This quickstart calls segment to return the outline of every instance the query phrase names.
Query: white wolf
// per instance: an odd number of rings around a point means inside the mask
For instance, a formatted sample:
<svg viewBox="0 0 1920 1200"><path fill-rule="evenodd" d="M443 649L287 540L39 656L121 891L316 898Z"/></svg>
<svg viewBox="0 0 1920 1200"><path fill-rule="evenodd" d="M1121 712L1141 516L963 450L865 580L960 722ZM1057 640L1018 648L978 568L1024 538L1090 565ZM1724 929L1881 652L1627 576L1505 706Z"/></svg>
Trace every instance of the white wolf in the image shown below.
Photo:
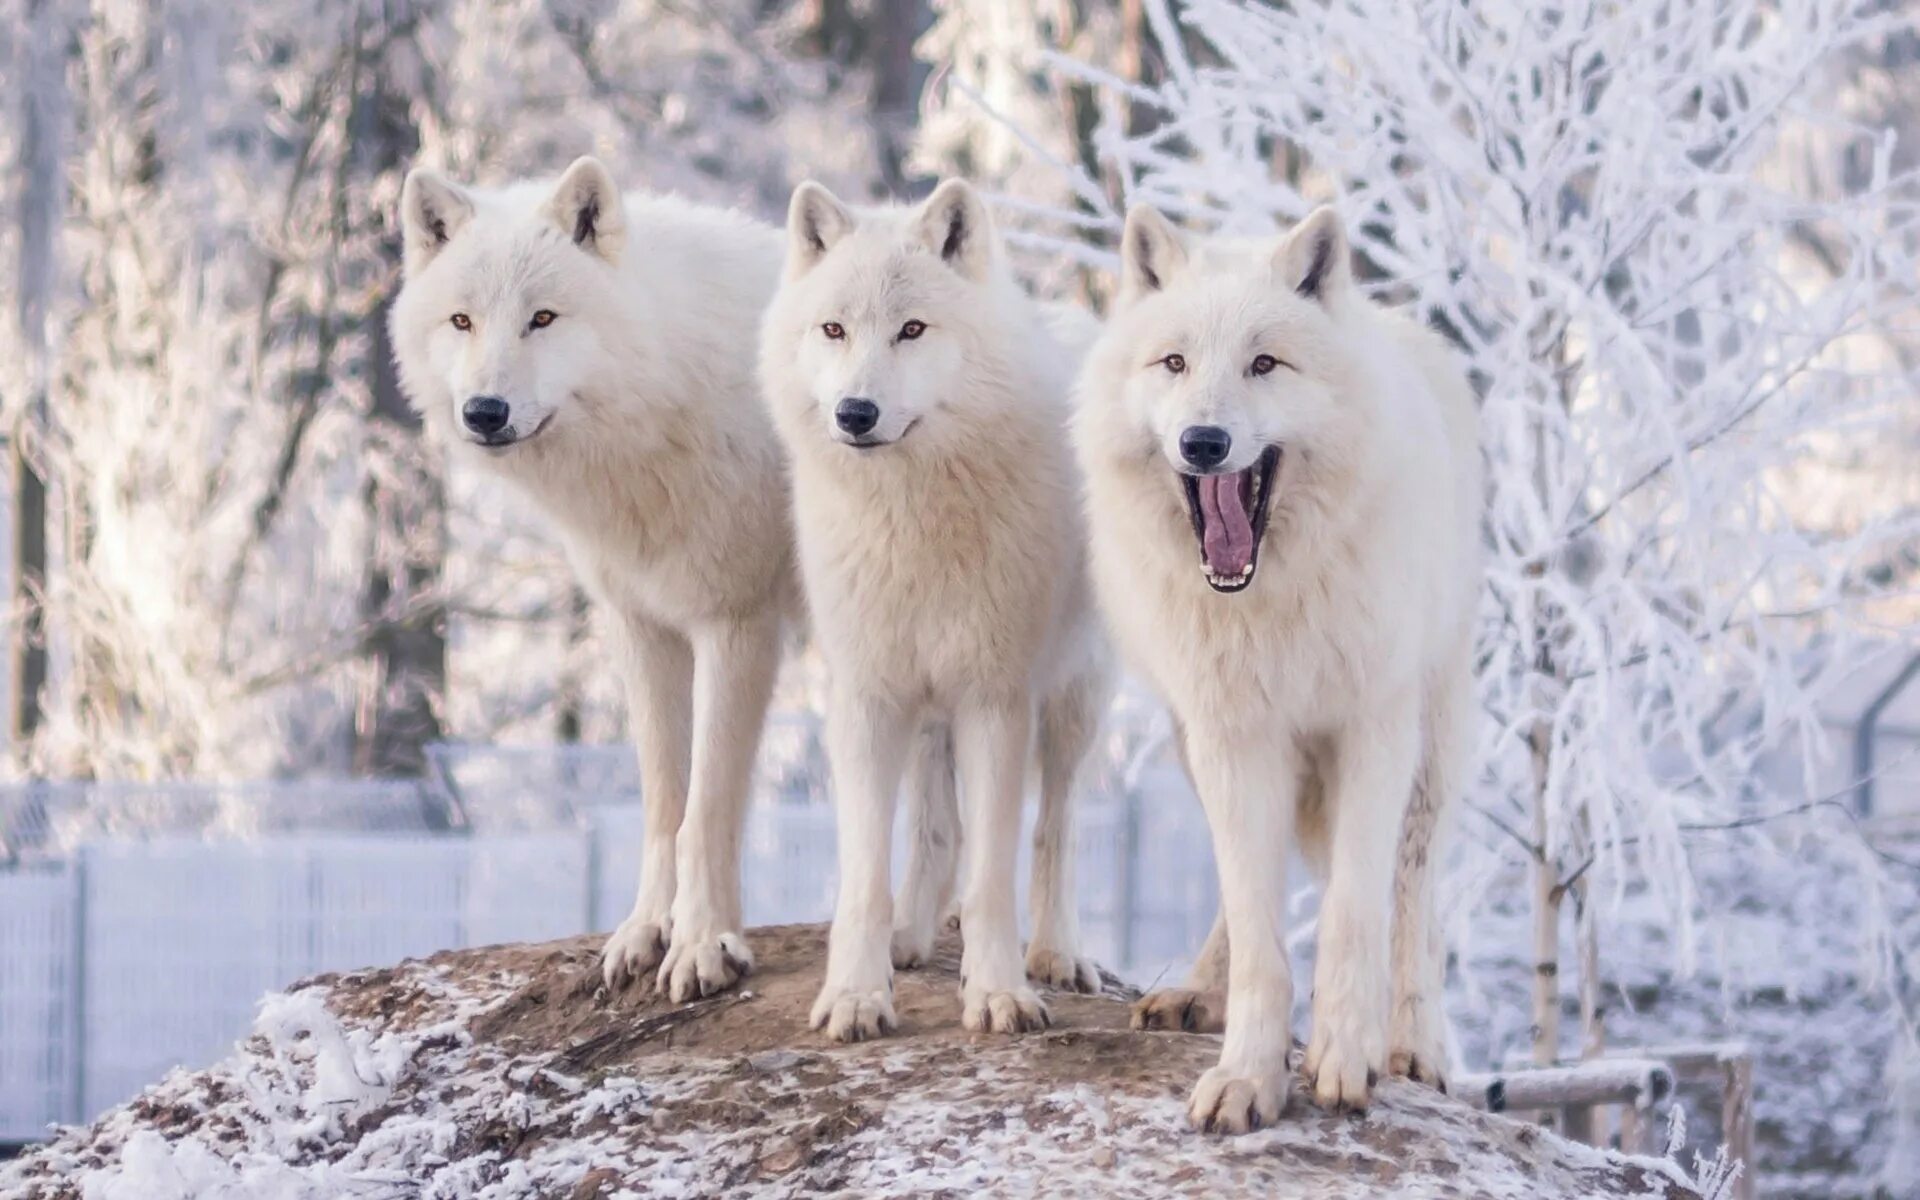
<svg viewBox="0 0 1920 1200"><path fill-rule="evenodd" d="M1277 243L1187 239L1154 209L1137 207L1126 220L1117 307L1079 378L1074 436L1087 479L1095 585L1121 649L1167 701L1181 729L1184 756L1211 825L1225 919L1202 956L1196 987L1218 986L1211 974L1226 957L1225 1034L1221 1058L1193 1090L1189 1115L1199 1127L1239 1132L1277 1117L1288 1092L1292 981L1279 926L1287 856L1295 843L1326 876L1305 1068L1322 1105L1363 1107L1377 1071L1388 1069L1439 1084L1447 1053L1441 1001L1442 949L1433 903L1433 865L1442 810L1460 786L1471 699L1471 626L1478 590L1480 477L1474 401L1461 370L1439 337L1368 302L1352 283L1346 235L1332 210L1318 210Z"/></svg>
<svg viewBox="0 0 1920 1200"><path fill-rule="evenodd" d="M739 849L747 788L781 651L783 621L798 614L782 455L754 380L752 336L780 274L781 238L772 227L664 197L621 197L603 165L583 157L556 182L519 184L499 191L466 190L422 169L409 174L402 197L405 284L394 306L391 327L403 384L432 432L464 460L514 486L554 521L583 584L608 619L638 745L646 810L645 848L636 906L607 943L602 965L609 986L621 986L658 966L658 982L676 1001L730 986L753 962L740 930Z"/></svg>
<svg viewBox="0 0 1920 1200"><path fill-rule="evenodd" d="M965 182L947 181L920 207L852 211L815 183L800 186L789 205L787 276L764 321L760 360L766 397L792 461L795 534L815 635L829 666L828 749L836 794L841 876L825 981L811 1019L838 1041L872 1037L893 1028L889 938L895 960L907 966L930 944L939 909L919 875L952 839L937 801L930 805L898 920L892 919L887 871L894 798L915 732L925 721L950 730L965 814L962 896L963 1022L972 1030L1016 1031L1044 1026L1049 1016L1027 977L1066 987L1097 987L1096 969L1078 955L1067 831L1071 790L1109 694L1106 662L1084 570L1078 480L1064 428L1076 350L1059 340L1051 320L1010 278L982 200ZM1014 879L1021 797L1037 739L1042 798L1033 876L1034 934L1024 965L1019 950Z"/></svg>

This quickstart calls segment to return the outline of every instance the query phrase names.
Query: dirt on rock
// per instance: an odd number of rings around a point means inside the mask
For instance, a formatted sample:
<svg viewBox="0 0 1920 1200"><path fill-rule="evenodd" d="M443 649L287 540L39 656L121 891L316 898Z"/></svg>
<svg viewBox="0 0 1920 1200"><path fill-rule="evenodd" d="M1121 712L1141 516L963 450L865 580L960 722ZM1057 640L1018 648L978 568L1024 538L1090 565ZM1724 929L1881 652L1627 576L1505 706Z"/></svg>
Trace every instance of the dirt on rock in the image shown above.
<svg viewBox="0 0 1920 1200"><path fill-rule="evenodd" d="M157 1160L183 1181L179 1195L327 1196L376 1178L418 1197L554 1197L1170 1195L1530 1200L1624 1196L1679 1199L1695 1195L1672 1165L1608 1155L1400 1081L1384 1082L1366 1116L1324 1114L1296 1094L1277 1127L1234 1139L1205 1136L1185 1126L1185 1094L1218 1053L1217 1036L1128 1029L1129 988L1110 978L1101 996L1048 993L1053 1029L1021 1036L967 1033L960 1025L957 937L946 937L928 967L895 975L899 1032L878 1041L839 1047L806 1027L826 952L823 926L780 926L750 932L757 967L736 990L678 1006L642 989L608 996L598 974L599 937L451 952L394 967L322 977L297 986L289 1000L319 996L325 1010L293 1031L266 1027L217 1068L173 1077L129 1104L0 1170L0 1193L39 1197L124 1194L170 1200L165 1190L111 1192L108 1183L137 1184ZM343 1072L366 1085L338 1095Z"/></svg>

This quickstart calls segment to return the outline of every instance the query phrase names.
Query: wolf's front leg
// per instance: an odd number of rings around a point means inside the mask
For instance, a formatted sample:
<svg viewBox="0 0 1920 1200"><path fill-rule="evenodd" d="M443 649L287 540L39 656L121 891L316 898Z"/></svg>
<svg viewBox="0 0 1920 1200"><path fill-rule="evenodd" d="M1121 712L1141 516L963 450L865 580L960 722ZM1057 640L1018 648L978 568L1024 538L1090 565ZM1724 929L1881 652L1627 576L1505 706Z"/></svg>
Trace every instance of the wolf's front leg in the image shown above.
<svg viewBox="0 0 1920 1200"><path fill-rule="evenodd" d="M1051 1021L1047 1009L1028 983L1019 944L1015 881L1023 785L1032 737L1033 713L1030 701L1022 695L969 704L956 714L954 732L964 811L964 880L961 913L963 945L962 968L963 1025L973 1031L1021 1032L1045 1027Z"/></svg>
<svg viewBox="0 0 1920 1200"><path fill-rule="evenodd" d="M637 980L647 980L666 952L676 881L676 842L686 803L692 718L693 658L690 646L679 633L638 615L618 614L608 623L626 685L630 729L639 754L645 834L638 889L633 909L606 942L601 962L604 982L612 990Z"/></svg>
<svg viewBox="0 0 1920 1200"><path fill-rule="evenodd" d="M1332 825L1327 886L1319 914L1311 1036L1305 1065L1319 1105L1339 1109L1364 1109L1387 1057L1387 1021L1391 987L1389 964L1390 920L1396 853L1412 783L1419 736L1419 712L1410 702L1377 709L1362 725L1343 733L1335 751L1328 800Z"/></svg>
<svg viewBox="0 0 1920 1200"><path fill-rule="evenodd" d="M749 788L779 660L780 617L769 611L747 620L714 625L698 630L694 637L694 712L691 797L677 846L677 886L673 903L671 942L659 970L659 986L677 1003L726 989L751 970L753 959L743 936L740 896L740 847Z"/></svg>
<svg viewBox="0 0 1920 1200"><path fill-rule="evenodd" d="M1266 743L1266 736L1227 740L1194 728L1189 746L1191 767L1209 821L1220 878L1223 914L1231 947L1228 964L1225 1028L1220 1062L1202 1076L1191 1095L1189 1115L1196 1127L1212 1132L1241 1133L1277 1119L1286 1102L1290 1079L1292 979L1279 920L1284 896L1286 860L1290 849L1299 768L1288 748Z"/></svg>
<svg viewBox="0 0 1920 1200"><path fill-rule="evenodd" d="M837 673L832 681L826 731L835 806L839 882L824 983L810 1013L810 1024L840 1042L859 1041L893 1031L897 1024L892 999L890 858L892 821L896 795L914 725L912 716L880 698L859 694Z"/></svg>

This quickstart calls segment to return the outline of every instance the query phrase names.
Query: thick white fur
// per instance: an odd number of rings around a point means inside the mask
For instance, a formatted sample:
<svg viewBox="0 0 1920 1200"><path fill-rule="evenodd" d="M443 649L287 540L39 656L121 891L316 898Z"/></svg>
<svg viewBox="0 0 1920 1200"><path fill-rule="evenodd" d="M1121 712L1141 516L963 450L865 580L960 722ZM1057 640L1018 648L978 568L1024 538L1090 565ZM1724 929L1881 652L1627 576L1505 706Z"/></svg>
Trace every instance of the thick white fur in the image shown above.
<svg viewBox="0 0 1920 1200"><path fill-rule="evenodd" d="M620 986L658 967L658 983L678 1000L728 987L752 965L742 934L738 876L743 807L781 649L782 623L799 612L779 445L760 401L754 373L753 336L778 279L782 249L778 231L736 215L651 195L621 198L602 164L582 158L558 181L522 183L495 192L461 188L424 170L409 175L402 200L406 279L391 320L402 381L429 429L462 463L497 477L550 516L585 587L607 620L626 685L646 801L646 847L635 907L608 942L602 963L608 985ZM499 449L478 445L462 425L461 407L473 395L499 395L511 404L511 427L526 440ZM541 308L558 315L546 328L529 325ZM471 319L468 332L450 323L456 311Z"/></svg>
<svg viewBox="0 0 1920 1200"><path fill-rule="evenodd" d="M1095 584L1120 648L1166 699L1181 726L1186 759L1213 831L1225 928L1211 937L1192 987L1204 990L1226 957L1225 1037L1220 1061L1195 1086L1189 1114L1199 1127L1238 1132L1277 1117L1287 1092L1293 987L1279 923L1290 847L1326 873L1306 1070L1323 1105L1364 1106L1376 1072L1390 1068L1438 1083L1447 1053L1440 992L1443 958L1433 906L1432 868L1442 812L1460 786L1470 702L1471 620L1479 585L1480 474L1474 402L1459 365L1436 334L1368 302L1352 284L1345 235L1331 210L1316 212L1279 243L1189 239L1151 209L1135 209L1125 227L1121 297L1079 380L1074 435L1087 480ZM1228 470L1248 465L1267 444L1284 447L1257 575L1245 592L1219 595L1207 585L1176 473L1179 431L1192 424L1222 425L1234 438ZM1249 365L1263 352L1288 363L1261 377ZM1186 359L1178 376L1158 363L1172 352Z"/></svg>
<svg viewBox="0 0 1920 1200"><path fill-rule="evenodd" d="M920 207L853 211L813 183L796 190L790 211L787 273L764 322L760 360L767 401L792 461L795 536L816 638L829 666L828 744L838 812L840 884L825 981L811 1019L838 1041L873 1037L894 1026L890 967L924 958L952 879L951 846L962 842L963 1022L974 1030L1019 1031L1049 1019L1027 976L1064 986L1096 987L1097 973L1078 953L1071 885L1070 790L1108 697L1107 668L1084 570L1078 479L1064 424L1076 351L1055 338L1068 321L1046 317L1007 274L984 205L964 183L946 183ZM1035 931L1023 966L1018 939L1013 876L1023 782L1037 742L1042 798L1032 889ZM915 827L905 890L897 914L889 898L888 862L895 793L910 755L925 804ZM865 397L880 405L876 449L855 449L833 421L842 398ZM957 766L965 839L934 777ZM909 320L926 324L917 340L898 336Z"/></svg>

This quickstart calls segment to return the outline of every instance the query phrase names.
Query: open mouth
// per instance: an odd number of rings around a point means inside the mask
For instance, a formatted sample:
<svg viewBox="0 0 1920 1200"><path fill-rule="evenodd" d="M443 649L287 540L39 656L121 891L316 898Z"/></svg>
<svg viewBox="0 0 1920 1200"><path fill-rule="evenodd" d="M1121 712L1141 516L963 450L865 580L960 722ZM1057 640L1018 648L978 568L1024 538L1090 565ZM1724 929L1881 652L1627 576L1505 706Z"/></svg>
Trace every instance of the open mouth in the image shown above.
<svg viewBox="0 0 1920 1200"><path fill-rule="evenodd" d="M1219 593L1240 592L1251 583L1258 563L1259 549L1268 520L1274 478L1282 454L1279 446L1269 446L1253 464L1238 472L1203 475L1181 474L1182 487L1188 504L1191 524L1199 544L1202 569L1210 586Z"/></svg>

